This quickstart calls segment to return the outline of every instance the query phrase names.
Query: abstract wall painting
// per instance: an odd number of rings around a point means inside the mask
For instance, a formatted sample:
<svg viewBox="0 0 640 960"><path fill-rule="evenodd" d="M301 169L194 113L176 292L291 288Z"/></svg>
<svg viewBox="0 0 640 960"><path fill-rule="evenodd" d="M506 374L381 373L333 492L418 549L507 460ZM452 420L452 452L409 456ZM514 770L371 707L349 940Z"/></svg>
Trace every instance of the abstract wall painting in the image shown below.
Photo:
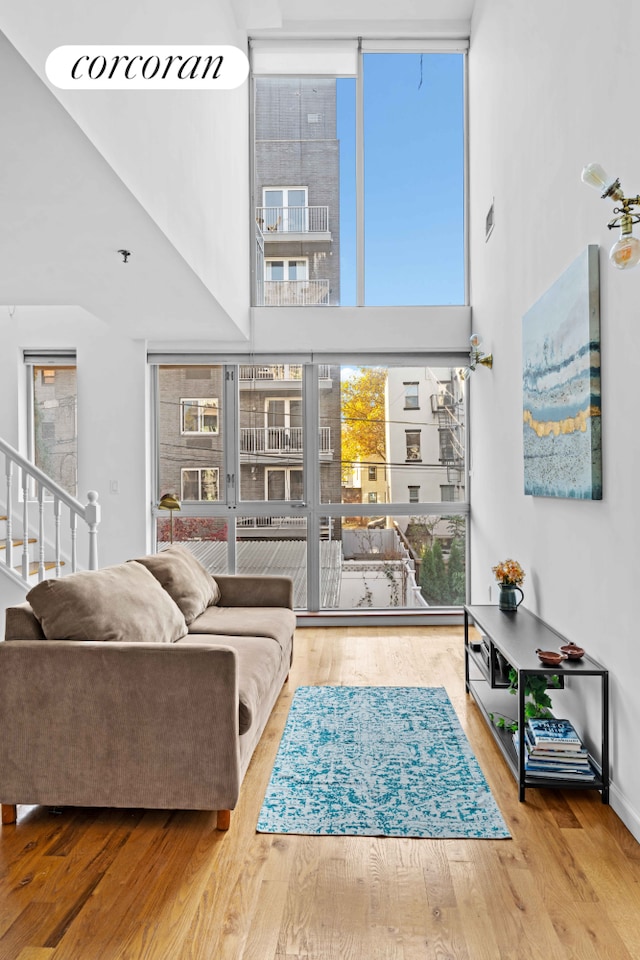
<svg viewBox="0 0 640 960"><path fill-rule="evenodd" d="M600 342L598 245L590 245L523 317L523 430L525 495L600 500L602 496Z"/></svg>

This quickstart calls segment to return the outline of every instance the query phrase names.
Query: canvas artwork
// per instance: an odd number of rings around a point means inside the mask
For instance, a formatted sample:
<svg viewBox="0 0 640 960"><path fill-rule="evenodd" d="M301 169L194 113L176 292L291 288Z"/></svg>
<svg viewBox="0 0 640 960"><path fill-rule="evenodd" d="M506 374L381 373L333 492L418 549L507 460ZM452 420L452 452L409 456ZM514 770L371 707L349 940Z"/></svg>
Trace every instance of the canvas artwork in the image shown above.
<svg viewBox="0 0 640 960"><path fill-rule="evenodd" d="M599 288L598 245L590 245L523 317L523 429L525 493L529 495L597 500L602 498Z"/></svg>

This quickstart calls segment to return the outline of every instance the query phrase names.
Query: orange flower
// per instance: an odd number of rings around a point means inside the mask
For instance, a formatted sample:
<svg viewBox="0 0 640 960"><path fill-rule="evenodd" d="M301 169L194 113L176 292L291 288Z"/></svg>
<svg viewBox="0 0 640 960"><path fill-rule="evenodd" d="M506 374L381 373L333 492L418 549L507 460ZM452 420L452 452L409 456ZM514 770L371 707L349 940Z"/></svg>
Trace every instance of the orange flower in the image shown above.
<svg viewBox="0 0 640 960"><path fill-rule="evenodd" d="M507 559L492 567L492 571L494 574L497 582L503 585L520 585L523 581L525 577L525 573L519 563L512 559Z"/></svg>

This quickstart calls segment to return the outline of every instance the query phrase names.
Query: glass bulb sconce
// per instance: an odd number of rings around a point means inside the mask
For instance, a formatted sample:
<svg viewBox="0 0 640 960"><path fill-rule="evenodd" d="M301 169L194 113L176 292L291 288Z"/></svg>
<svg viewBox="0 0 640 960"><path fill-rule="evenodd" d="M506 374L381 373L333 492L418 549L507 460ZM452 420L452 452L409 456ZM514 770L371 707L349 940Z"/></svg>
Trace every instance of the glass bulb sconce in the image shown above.
<svg viewBox="0 0 640 960"><path fill-rule="evenodd" d="M472 372L476 370L477 364L491 369L493 365L493 354L484 352L480 337L476 334L472 334L470 338L470 349L469 362L468 366L459 371L459 376L462 381L467 380Z"/></svg>
<svg viewBox="0 0 640 960"><path fill-rule="evenodd" d="M620 237L611 248L609 256L611 262L619 269L626 269L634 267L640 262L640 241L633 236L633 223L640 223L640 213L633 208L640 205L640 196L625 198L619 178L611 179L600 165L596 163L589 163L582 171L582 181L598 190L601 194L601 199L609 198L620 205L614 207L614 217L608 224L609 229L620 228Z"/></svg>

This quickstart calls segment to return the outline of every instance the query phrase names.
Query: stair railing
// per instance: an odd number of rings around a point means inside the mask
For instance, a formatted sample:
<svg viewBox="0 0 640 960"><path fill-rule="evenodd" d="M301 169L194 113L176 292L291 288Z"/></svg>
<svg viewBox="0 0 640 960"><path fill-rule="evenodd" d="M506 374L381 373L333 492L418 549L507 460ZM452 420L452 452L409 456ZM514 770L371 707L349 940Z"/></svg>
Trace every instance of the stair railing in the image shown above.
<svg viewBox="0 0 640 960"><path fill-rule="evenodd" d="M86 524L88 536L88 570L98 569L98 546L97 541L101 510L96 491L87 493L88 502L85 506L0 437L0 453L4 453L6 468L6 508L5 549L0 555L8 571L15 577L15 569L19 569L21 580L30 585L31 563L29 553L30 530L35 531L36 523L31 521L29 514L30 508L37 503L37 547L38 551L37 570L38 581L45 579L47 563L45 552L47 541L51 541L54 556L51 561L56 578L61 576L63 564L62 529L62 516L66 507L69 518L69 548L71 573L77 570L77 540L78 518ZM14 516L22 516L22 550L20 563L14 570ZM46 506L51 501L53 533L46 519ZM18 471L20 475L19 483L13 483ZM35 497L29 492L35 487Z"/></svg>

